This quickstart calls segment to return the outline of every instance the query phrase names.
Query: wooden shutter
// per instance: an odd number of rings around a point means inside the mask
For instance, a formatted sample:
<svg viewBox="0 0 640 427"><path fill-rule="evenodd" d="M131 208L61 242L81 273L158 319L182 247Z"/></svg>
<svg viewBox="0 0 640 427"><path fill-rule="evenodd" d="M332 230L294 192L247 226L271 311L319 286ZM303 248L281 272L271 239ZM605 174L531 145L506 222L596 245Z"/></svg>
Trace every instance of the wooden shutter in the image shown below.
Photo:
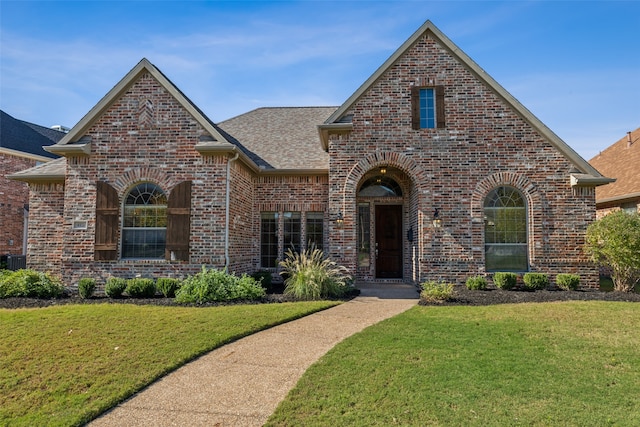
<svg viewBox="0 0 640 427"><path fill-rule="evenodd" d="M412 130L420 130L420 88L412 85L411 92L411 103L412 125Z"/></svg>
<svg viewBox="0 0 640 427"><path fill-rule="evenodd" d="M94 258L96 261L117 260L117 244L119 224L119 201L117 191L111 186L105 182L96 181L96 226L95 235Z"/></svg>
<svg viewBox="0 0 640 427"><path fill-rule="evenodd" d="M189 257L190 227L191 186L191 181L185 181L175 186L171 192L168 199L167 214L167 230L165 258L169 260L188 261Z"/></svg>
<svg viewBox="0 0 640 427"><path fill-rule="evenodd" d="M446 123L445 122L445 113L444 92L444 86L435 86L436 108L436 128L444 128Z"/></svg>

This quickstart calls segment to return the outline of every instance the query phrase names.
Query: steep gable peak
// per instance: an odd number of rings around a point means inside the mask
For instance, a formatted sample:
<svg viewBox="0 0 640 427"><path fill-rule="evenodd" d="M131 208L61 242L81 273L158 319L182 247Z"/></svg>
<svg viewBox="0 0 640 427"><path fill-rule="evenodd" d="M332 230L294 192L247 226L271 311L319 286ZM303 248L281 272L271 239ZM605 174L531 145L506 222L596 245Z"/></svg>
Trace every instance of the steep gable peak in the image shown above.
<svg viewBox="0 0 640 427"><path fill-rule="evenodd" d="M88 155L91 151L91 143L84 138L86 133L96 120L123 94L147 72L188 111L202 126L213 140L221 144L228 143L211 120L196 106L155 66L148 59L144 58L132 69L66 134L63 139L56 144L45 149L50 152L63 155L68 154L80 154Z"/></svg>
<svg viewBox="0 0 640 427"><path fill-rule="evenodd" d="M604 177L584 159L535 116L444 34L428 19L424 24L408 38L367 80L318 128L323 148L328 150L328 135L332 133L340 133L349 132L352 128L351 121L348 115L349 111L358 100L402 57L412 48L414 44L425 37L432 39L453 56L460 64L468 69L473 75L507 104L521 117L527 122L574 166L576 171L575 179L572 178L572 185L578 186L585 185L589 186L605 184L613 180ZM415 84L422 84L418 79Z"/></svg>

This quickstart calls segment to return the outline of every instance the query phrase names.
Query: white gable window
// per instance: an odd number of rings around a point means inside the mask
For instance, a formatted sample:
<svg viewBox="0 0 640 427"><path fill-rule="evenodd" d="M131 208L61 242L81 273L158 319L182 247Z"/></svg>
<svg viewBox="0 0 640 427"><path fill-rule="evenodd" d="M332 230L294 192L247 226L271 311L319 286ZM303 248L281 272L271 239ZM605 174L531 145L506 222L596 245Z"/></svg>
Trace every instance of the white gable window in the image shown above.
<svg viewBox="0 0 640 427"><path fill-rule="evenodd" d="M162 259L165 254L167 223L167 197L160 187L152 183L146 182L137 185L131 189L125 198L123 216L122 239L122 258Z"/></svg>
<svg viewBox="0 0 640 427"><path fill-rule="evenodd" d="M506 186L501 186L492 190L485 199L484 206L485 230L485 256L486 270L492 272L502 271L509 272L528 271L527 240L527 223L525 199L519 191L514 188Z"/></svg>

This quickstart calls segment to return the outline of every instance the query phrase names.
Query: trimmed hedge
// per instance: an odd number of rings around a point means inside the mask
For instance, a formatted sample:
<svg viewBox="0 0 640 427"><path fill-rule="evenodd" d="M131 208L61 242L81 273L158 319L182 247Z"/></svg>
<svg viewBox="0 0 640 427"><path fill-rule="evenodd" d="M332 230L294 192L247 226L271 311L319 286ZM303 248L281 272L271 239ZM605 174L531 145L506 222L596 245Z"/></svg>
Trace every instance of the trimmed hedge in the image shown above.
<svg viewBox="0 0 640 427"><path fill-rule="evenodd" d="M560 289L567 290L574 290L578 289L580 281L580 276L576 274L559 273L556 277L556 284Z"/></svg>
<svg viewBox="0 0 640 427"><path fill-rule="evenodd" d="M40 272L29 269L21 269L13 272L5 272L4 270L0 276L0 298L19 297L40 298L45 299L61 297L64 293L64 287L60 280L47 273Z"/></svg>
<svg viewBox="0 0 640 427"><path fill-rule="evenodd" d="M471 290L484 290L486 289L488 284L487 279L483 276L476 276L472 277L469 277L466 281L466 287Z"/></svg>
<svg viewBox="0 0 640 427"><path fill-rule="evenodd" d="M512 272L496 272L493 276L493 281L496 287L500 289L509 290L513 289L517 285L517 281L518 275Z"/></svg>
<svg viewBox="0 0 640 427"><path fill-rule="evenodd" d="M523 279L524 285L526 289L533 290L542 290L547 288L549 284L549 279L547 274L543 273L538 273L530 272L524 274Z"/></svg>

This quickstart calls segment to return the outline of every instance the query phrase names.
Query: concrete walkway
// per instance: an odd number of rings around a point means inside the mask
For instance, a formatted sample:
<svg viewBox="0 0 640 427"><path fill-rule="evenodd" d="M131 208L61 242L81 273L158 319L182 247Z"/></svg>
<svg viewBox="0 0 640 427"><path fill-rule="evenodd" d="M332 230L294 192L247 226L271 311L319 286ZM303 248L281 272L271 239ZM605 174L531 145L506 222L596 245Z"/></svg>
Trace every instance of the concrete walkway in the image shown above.
<svg viewBox="0 0 640 427"><path fill-rule="evenodd" d="M387 285L360 285L361 293L359 297L333 308L257 333L221 347L189 363L159 380L91 423L92 427L107 426L262 426L309 366L339 342L371 325L400 313L417 304L418 293L412 285L391 284Z"/></svg>

